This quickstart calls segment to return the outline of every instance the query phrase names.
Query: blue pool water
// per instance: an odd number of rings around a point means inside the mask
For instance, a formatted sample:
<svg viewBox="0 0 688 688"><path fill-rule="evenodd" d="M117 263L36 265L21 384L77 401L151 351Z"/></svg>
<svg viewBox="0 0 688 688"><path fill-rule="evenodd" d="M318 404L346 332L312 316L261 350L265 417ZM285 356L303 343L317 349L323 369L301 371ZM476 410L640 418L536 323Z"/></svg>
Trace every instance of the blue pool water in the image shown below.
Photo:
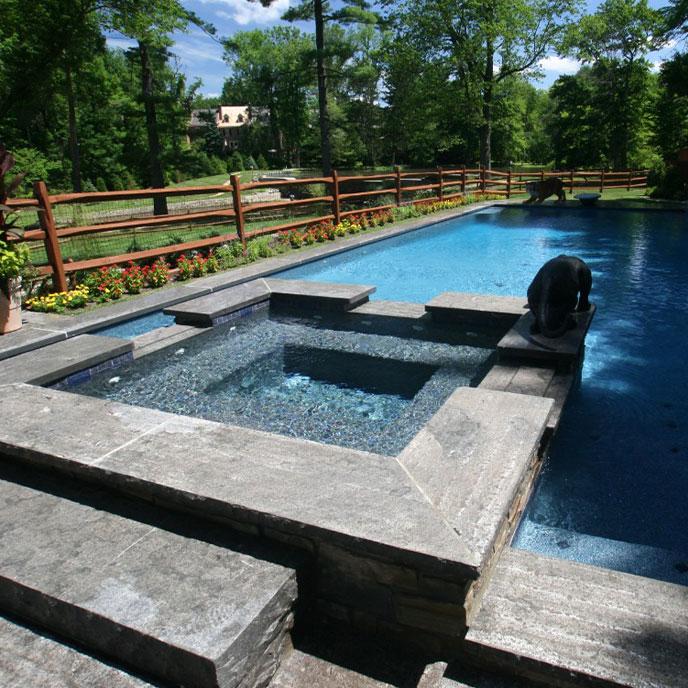
<svg viewBox="0 0 688 688"><path fill-rule="evenodd" d="M116 370L107 370L67 389L89 395L232 424L384 454L396 455L412 438L457 386L476 384L481 379L494 349L488 342L460 345L333 329L328 322L268 317L267 310L211 329L171 348L152 353Z"/></svg>
<svg viewBox="0 0 688 688"><path fill-rule="evenodd" d="M579 255L593 270L592 300L599 307L586 343L586 356L579 385L571 397L543 473L515 540L515 545L553 555L688 584L688 344L688 220L680 213L542 208L504 208L481 212L282 273L280 277L376 284L378 298L423 302L446 290L522 296L541 263L561 253Z"/></svg>
<svg viewBox="0 0 688 688"><path fill-rule="evenodd" d="M175 320L173 316L167 315L160 311L155 312L116 324L95 330L91 334L103 335L108 336L126 339L132 339L140 335L162 327L168 327L174 324Z"/></svg>

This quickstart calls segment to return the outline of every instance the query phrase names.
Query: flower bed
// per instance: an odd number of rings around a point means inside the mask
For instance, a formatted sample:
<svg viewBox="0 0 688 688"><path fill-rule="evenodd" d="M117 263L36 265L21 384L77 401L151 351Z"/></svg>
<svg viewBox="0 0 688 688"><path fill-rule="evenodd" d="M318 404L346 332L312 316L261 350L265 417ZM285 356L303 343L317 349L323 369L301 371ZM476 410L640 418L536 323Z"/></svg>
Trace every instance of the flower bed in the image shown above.
<svg viewBox="0 0 688 688"><path fill-rule="evenodd" d="M446 201L421 200L398 208L351 214L336 225L330 220L315 223L300 230L289 230L247 241L246 252L239 241L230 242L204 253L198 252L180 255L172 268L162 257L145 266L130 262L124 267L104 267L83 276L79 284L69 291L34 296L26 300L25 307L35 311L59 313L84 307L90 303L102 303L122 298L126 294L137 295L145 289L156 289L162 287L174 278L179 282L232 268L294 249L334 240L365 231L373 231L393 222L455 208L480 200L492 198L488 195L468 196Z"/></svg>

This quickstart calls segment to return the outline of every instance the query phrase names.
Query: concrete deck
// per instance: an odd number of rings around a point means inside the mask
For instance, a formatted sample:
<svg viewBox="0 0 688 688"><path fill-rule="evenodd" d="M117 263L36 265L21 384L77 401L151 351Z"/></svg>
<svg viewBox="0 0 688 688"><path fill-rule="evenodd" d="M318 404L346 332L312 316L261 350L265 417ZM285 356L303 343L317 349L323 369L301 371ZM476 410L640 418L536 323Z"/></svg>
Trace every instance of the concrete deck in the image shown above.
<svg viewBox="0 0 688 688"><path fill-rule="evenodd" d="M470 650L481 662L500 666L528 677L539 678L557 686L590 685L642 688L686 688L688 680L688 587L681 586L567 561L549 558L522 550L510 549L503 553L483 598L482 604L467 635Z"/></svg>

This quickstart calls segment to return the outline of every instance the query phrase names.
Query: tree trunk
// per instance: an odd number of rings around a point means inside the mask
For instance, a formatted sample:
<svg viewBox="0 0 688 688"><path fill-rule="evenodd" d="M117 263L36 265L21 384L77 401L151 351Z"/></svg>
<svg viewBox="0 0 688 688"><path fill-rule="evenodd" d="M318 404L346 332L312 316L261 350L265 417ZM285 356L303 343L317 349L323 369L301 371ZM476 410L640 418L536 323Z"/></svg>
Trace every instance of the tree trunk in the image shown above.
<svg viewBox="0 0 688 688"><path fill-rule="evenodd" d="M144 104L149 153L150 175L151 186L158 188L164 187L164 176L160 158L161 154L161 148L158 134L156 108L154 100L153 77L148 47L145 43L138 41L141 69L142 96ZM154 215L160 215L168 214L167 201L166 197L155 197L154 202Z"/></svg>
<svg viewBox="0 0 688 688"><path fill-rule="evenodd" d="M82 192L80 161L80 156L78 136L76 116L76 101L73 84L71 68L68 64L65 69L66 86L68 107L68 122L69 154L72 165L71 176L73 192Z"/></svg>
<svg viewBox="0 0 688 688"><path fill-rule="evenodd" d="M483 118L483 124L481 130L480 153L481 166L488 170L491 170L491 147L493 92L494 79L493 75L494 63L494 57L492 43L489 39L486 46L486 56L485 71L483 77L482 114Z"/></svg>
<svg viewBox="0 0 688 688"><path fill-rule="evenodd" d="M321 142L322 176L329 176L332 170L329 123L329 116L327 108L327 99L324 60L324 21L322 0L314 0L315 29L316 39L316 52L319 116Z"/></svg>

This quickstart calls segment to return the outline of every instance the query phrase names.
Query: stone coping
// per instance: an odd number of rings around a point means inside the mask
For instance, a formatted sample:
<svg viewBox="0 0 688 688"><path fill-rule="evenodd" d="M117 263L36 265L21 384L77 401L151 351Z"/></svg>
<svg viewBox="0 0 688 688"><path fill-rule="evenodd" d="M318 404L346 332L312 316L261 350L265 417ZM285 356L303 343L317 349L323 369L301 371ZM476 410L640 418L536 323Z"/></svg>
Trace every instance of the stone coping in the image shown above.
<svg viewBox="0 0 688 688"><path fill-rule="evenodd" d="M528 464L546 424L550 404L548 400L460 387L398 459L116 403L22 384L2 386L0 409L15 421L0 429L0 448L5 454L95 480L152 499L166 501L202 514L261 524L361 551L453 577L476 578L494 540L498 515L509 509L516 483ZM489 417L498 420L494 432L484 425ZM450 503L453 496L461 500L458 507ZM438 482L448 487L440 492Z"/></svg>
<svg viewBox="0 0 688 688"><path fill-rule="evenodd" d="M270 299L271 291L264 279L256 279L204 296L186 301L175 306L165 308L163 313L174 316L177 325L191 325L199 327L210 327L221 317L238 311L249 306Z"/></svg>
<svg viewBox="0 0 688 688"><path fill-rule="evenodd" d="M688 588L682 586L509 548L503 552L485 592L480 609L475 617L466 637L470 651L483 663L496 664L527 677L538 678L559 686L586 685L677 688L685 688L688 671Z"/></svg>
<svg viewBox="0 0 688 688"><path fill-rule="evenodd" d="M572 314L577 326L573 329L569 330L561 337L552 339L538 334L531 334L530 328L534 321L533 313L529 311L521 317L511 330L505 334L498 344L498 351L501 359L521 359L568 364L578 359L581 355L586 335L596 311L594 303L589 311Z"/></svg>
<svg viewBox="0 0 688 688"><path fill-rule="evenodd" d="M45 331L55 333L61 338L65 338L141 316L193 298L221 290L258 278L263 277L362 246L414 231L472 213L494 205L502 205L503 201L488 201L442 212L429 216L402 221L394 226L368 234L348 236L342 240L263 260L249 265L197 279L187 284L175 284L142 296L107 305L80 315L65 316L27 311L23 312L24 328L31 327L28 333L20 331L0 336L0 360L45 345Z"/></svg>
<svg viewBox="0 0 688 688"><path fill-rule="evenodd" d="M230 688L240 685L278 634L291 628L291 614L297 591L296 572L291 565L284 566L266 558L265 547L248 545L220 527L161 512L152 506L109 494L103 490L38 473L25 466L0 465L0 600L4 609L175 685L193 685L202 688Z"/></svg>
<svg viewBox="0 0 688 688"><path fill-rule="evenodd" d="M23 382L41 385L51 383L129 353L133 350L134 344L130 341L112 337L89 335L81 335L43 347L38 350L26 352L0 363L0 384Z"/></svg>
<svg viewBox="0 0 688 688"><path fill-rule="evenodd" d="M493 324L513 325L524 313L527 308L526 298L520 297L499 296L457 292L443 292L425 304L425 308L432 316L434 320L442 322Z"/></svg>
<svg viewBox="0 0 688 688"><path fill-rule="evenodd" d="M280 279L271 278L265 281L270 291L270 301L272 306L295 306L315 310L348 311L368 301L369 295L376 290L376 286L302 280Z"/></svg>

